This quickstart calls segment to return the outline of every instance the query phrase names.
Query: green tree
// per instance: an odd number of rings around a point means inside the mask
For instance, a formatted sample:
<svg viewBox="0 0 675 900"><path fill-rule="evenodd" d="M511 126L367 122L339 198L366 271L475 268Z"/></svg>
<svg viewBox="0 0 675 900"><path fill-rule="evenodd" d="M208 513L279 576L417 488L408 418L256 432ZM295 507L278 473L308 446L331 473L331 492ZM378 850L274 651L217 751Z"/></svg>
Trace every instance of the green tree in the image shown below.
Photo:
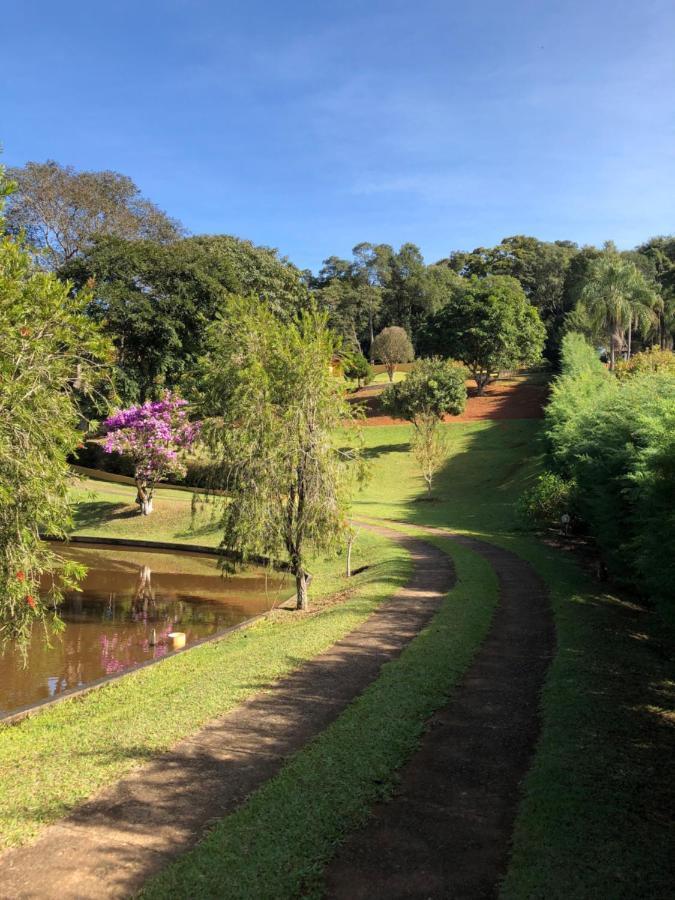
<svg viewBox="0 0 675 900"><path fill-rule="evenodd" d="M357 351L345 354L342 363L344 374L347 379L356 381L359 388L364 384L368 384L374 378L374 371L367 359L362 353Z"/></svg>
<svg viewBox="0 0 675 900"><path fill-rule="evenodd" d="M463 368L438 358L418 360L405 381L388 387L382 397L383 409L390 415L410 421L413 426L412 444L413 452L419 465L429 493L432 489L433 479L446 457L446 443L439 427L445 415L460 415L466 406L465 372Z"/></svg>
<svg viewBox="0 0 675 900"><path fill-rule="evenodd" d="M380 264L376 248L369 244L363 243L354 247L352 262L333 256L325 260L318 276L313 282L319 307L328 311L332 327L353 346L361 349L371 346L374 336L374 328L382 303L382 288L380 282Z"/></svg>
<svg viewBox="0 0 675 900"><path fill-rule="evenodd" d="M655 237L637 248L637 253L649 262L649 273L660 287L662 303L657 311L658 319L658 328L657 337L661 349L672 349L675 335L675 236L665 236Z"/></svg>
<svg viewBox="0 0 675 900"><path fill-rule="evenodd" d="M115 382L122 403L126 405L160 397L165 389L174 389L192 369L204 350L205 331L228 294L236 291L238 281L227 258L209 254L191 240L177 241L169 247L150 241L130 241L109 237L96 239L86 253L60 269L60 277L71 280L78 290L90 285L93 297L87 311L114 343L116 350Z"/></svg>
<svg viewBox="0 0 675 900"><path fill-rule="evenodd" d="M524 364L534 363L539 360L545 337L545 329L535 308L529 303L520 284L513 278L506 276L487 276L482 279L474 278L466 281L464 286L453 293L449 302L434 316L430 317L422 341L425 351L461 361L468 369L476 383L479 394L505 370Z"/></svg>
<svg viewBox="0 0 675 900"><path fill-rule="evenodd" d="M382 330L375 338L371 349L371 353L374 359L378 360L385 366L390 382L392 382L397 365L411 362L414 358L414 351L410 340L405 330L398 326L390 326Z"/></svg>
<svg viewBox="0 0 675 900"><path fill-rule="evenodd" d="M186 239L186 245L195 248L212 261L212 265L219 271L226 267L233 273L235 281L233 289L235 293L242 295L252 294L267 305L278 317L292 320L299 310L309 306L309 290L303 273L286 258L280 256L276 249L259 245L230 235L204 235Z"/></svg>
<svg viewBox="0 0 675 900"><path fill-rule="evenodd" d="M227 236L185 238L168 246L149 241L128 241L117 238L97 238L86 253L58 271L61 277L71 279L79 288L92 283L94 296L88 312L113 340L117 350L117 384L120 397L125 404L159 398L166 389L174 389L193 371L196 361L203 353L206 329L230 294L252 294L281 317L290 319L307 301L307 290L297 269L278 257L275 251Z"/></svg>
<svg viewBox="0 0 675 900"><path fill-rule="evenodd" d="M29 162L23 167L10 170L10 175L16 184L16 190L9 199L7 215L8 229L14 233L24 232L33 252L45 267L55 269L68 262L85 251L97 235L112 235L127 239L148 239L164 243L178 239L183 228L150 201L142 197L138 188L130 178L113 171L77 171L72 167L64 167L53 161L43 163Z"/></svg>
<svg viewBox="0 0 675 900"><path fill-rule="evenodd" d="M65 561L40 538L40 532L63 538L71 525L68 457L81 442L81 398L88 392L94 391L111 350L84 311L89 299L85 294L72 295L68 287L52 274L35 270L29 248L20 240L6 234L0 237L0 644L15 638L25 650L34 625L58 627L59 621L54 610L64 586L72 585L82 574L82 568ZM0 199L9 189L0 171Z"/></svg>
<svg viewBox="0 0 675 900"><path fill-rule="evenodd" d="M547 331L545 354L550 359L556 359L562 334L564 317L576 305L576 298L570 298L567 283L568 272L579 251L577 245L570 241L545 242L530 236L516 235L505 238L496 246L489 248L480 247L469 253L452 253L446 264L465 277L485 277L489 275L506 275L517 279L529 300L538 311Z"/></svg>
<svg viewBox="0 0 675 900"><path fill-rule="evenodd" d="M579 310L580 317L586 317L590 327L609 341L610 369L614 369L617 353L623 350L627 332L630 336L634 326L647 327L658 319L655 310L658 304L657 293L633 263L614 252L606 252L590 266L587 280L581 292Z"/></svg>
<svg viewBox="0 0 675 900"><path fill-rule="evenodd" d="M217 486L225 489L230 497L224 507L222 546L243 560L255 553L287 558L296 581L298 609L308 608L308 557L311 552L328 552L338 547L347 530L347 507L358 455L357 450L345 450L338 440L340 426L353 415L338 381L329 374L335 346L325 315L312 310L302 312L296 320L284 322L251 299L231 298L227 311L209 330L209 350L201 369L201 408L206 418L203 434L222 476Z"/></svg>

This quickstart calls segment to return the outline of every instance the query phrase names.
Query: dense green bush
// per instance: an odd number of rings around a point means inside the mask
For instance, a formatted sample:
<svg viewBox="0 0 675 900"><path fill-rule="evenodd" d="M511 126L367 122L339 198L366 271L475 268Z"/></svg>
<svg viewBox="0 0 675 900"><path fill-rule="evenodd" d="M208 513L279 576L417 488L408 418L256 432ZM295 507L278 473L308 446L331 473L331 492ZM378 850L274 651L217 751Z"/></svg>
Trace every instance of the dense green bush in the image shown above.
<svg viewBox="0 0 675 900"><path fill-rule="evenodd" d="M563 340L562 373L556 381L546 413L546 429L552 470L563 479L575 482L574 510L596 541L611 574L616 580L661 597L672 597L675 580L675 375L668 371L645 372L622 381L607 371L597 359L594 350L577 335L571 334Z"/></svg>
<svg viewBox="0 0 675 900"><path fill-rule="evenodd" d="M356 381L359 388L372 382L375 373L373 367L362 353L358 351L354 351L345 355L342 364L344 375L346 379Z"/></svg>
<svg viewBox="0 0 675 900"><path fill-rule="evenodd" d="M533 487L524 493L519 502L518 507L519 518L528 525L543 526L560 525L562 515L571 515L574 505L574 482L563 478L556 473L547 471L540 475Z"/></svg>

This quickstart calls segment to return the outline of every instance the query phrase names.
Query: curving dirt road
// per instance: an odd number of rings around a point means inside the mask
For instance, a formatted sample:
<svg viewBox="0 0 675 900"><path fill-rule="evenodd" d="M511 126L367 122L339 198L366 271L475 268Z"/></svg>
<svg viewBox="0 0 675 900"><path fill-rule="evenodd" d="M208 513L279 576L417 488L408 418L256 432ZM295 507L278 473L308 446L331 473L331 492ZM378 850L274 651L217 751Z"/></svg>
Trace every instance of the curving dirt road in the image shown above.
<svg viewBox="0 0 675 900"><path fill-rule="evenodd" d="M408 584L342 640L271 687L177 745L174 750L143 766L77 809L60 822L46 829L34 844L0 855L0 898L43 900L99 900L130 897L139 889L145 880L195 844L209 824L233 811L252 792L281 769L287 757L320 733L377 677L382 664L397 656L432 618L455 579L451 562L444 553L422 540L379 527L376 531L402 543L412 555L415 570Z"/></svg>
<svg viewBox="0 0 675 900"><path fill-rule="evenodd" d="M508 551L488 543L435 529L424 530L450 537L486 558L499 578L500 599L489 634L448 704L431 718L420 747L402 771L400 787L392 800L377 806L367 826L351 835L327 869L326 896L348 900L415 898L495 898L507 864L512 831L520 796L521 782L530 764L540 729L539 710L540 695L555 643L553 624L545 586L528 563Z"/></svg>

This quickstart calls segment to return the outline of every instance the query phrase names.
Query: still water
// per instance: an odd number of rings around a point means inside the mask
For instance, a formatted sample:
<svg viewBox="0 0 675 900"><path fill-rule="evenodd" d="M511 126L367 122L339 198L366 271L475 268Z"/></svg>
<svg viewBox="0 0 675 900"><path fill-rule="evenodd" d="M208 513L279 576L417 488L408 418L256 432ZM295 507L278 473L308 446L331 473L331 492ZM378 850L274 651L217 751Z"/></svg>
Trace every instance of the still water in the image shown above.
<svg viewBox="0 0 675 900"><path fill-rule="evenodd" d="M51 647L46 644L43 632L36 632L32 639L25 669L19 652L10 646L0 658L0 716L110 675L123 672L142 662L161 658L173 652L169 632L185 632L187 646L270 609L292 593L289 580L278 574L254 567L225 578L220 574L215 557L174 551L145 550L78 543L57 548L60 554L85 564L88 572L79 592L69 593L58 610L66 625L65 631L50 638Z"/></svg>

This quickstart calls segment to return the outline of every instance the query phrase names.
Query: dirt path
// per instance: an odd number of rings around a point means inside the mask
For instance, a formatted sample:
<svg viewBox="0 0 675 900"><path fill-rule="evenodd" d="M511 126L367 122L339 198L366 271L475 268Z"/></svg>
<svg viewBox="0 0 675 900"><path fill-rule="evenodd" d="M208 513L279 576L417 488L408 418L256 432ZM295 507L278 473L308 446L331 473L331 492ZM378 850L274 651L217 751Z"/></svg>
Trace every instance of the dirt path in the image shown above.
<svg viewBox="0 0 675 900"><path fill-rule="evenodd" d="M460 416L446 416L445 421L449 423L460 421L524 419L541 418L548 393L547 385L528 380L503 378L488 386L483 395L477 396L473 383L469 383L466 410ZM371 385L349 396L350 401L362 404L365 409L365 424L370 426L387 425L409 425L407 422L384 415L381 410L380 396L386 385Z"/></svg>
<svg viewBox="0 0 675 900"><path fill-rule="evenodd" d="M545 586L527 563L506 550L477 540L448 535L487 559L499 577L500 601L487 638L449 703L432 718L420 747L402 771L400 787L392 801L378 805L368 825L351 835L327 870L327 897L354 900L361 898L490 898L497 895L499 878L504 874L522 780L528 769L539 732L539 697L554 648L554 631Z"/></svg>
<svg viewBox="0 0 675 900"><path fill-rule="evenodd" d="M454 580L451 562L444 553L422 540L377 527L378 532L401 542L410 552L415 566L410 582L362 624L334 646L287 677L181 743L175 749L134 772L77 809L61 822L46 829L33 845L0 855L0 898L44 900L95 900L129 897L151 876L197 842L207 824L234 810L253 791L280 770L287 758L322 731L376 678L383 663L395 657L433 617Z"/></svg>

